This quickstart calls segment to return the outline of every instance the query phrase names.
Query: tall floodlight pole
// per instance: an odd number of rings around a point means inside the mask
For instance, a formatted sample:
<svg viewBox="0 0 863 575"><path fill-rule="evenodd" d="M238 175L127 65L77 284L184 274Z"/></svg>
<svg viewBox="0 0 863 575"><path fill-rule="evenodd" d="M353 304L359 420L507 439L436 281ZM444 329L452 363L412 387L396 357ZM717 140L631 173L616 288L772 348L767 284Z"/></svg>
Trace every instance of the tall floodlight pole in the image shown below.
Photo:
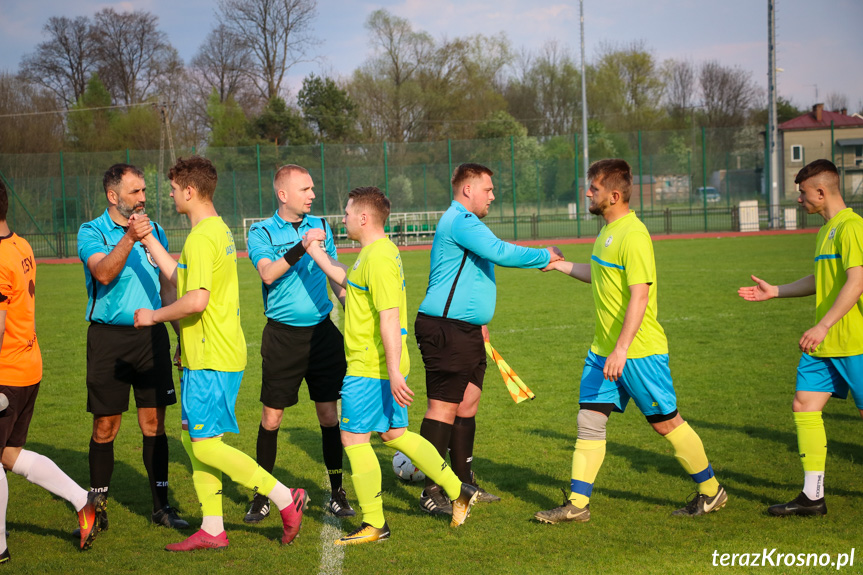
<svg viewBox="0 0 863 575"><path fill-rule="evenodd" d="M588 137L588 111L586 93L586 70L585 57L584 12L583 8L584 0L580 0L580 19L581 41L581 79L582 101L583 138L584 174L584 186L585 194L589 186L589 179L587 175L589 164ZM576 181L576 188L578 187Z"/></svg>
<svg viewBox="0 0 863 575"><path fill-rule="evenodd" d="M777 70L775 58L775 0L768 0L768 94L769 98L768 119L768 144L770 160L769 179L770 228L776 229L780 226L778 175L778 162L777 139L778 133L776 121L777 111L776 76Z"/></svg>

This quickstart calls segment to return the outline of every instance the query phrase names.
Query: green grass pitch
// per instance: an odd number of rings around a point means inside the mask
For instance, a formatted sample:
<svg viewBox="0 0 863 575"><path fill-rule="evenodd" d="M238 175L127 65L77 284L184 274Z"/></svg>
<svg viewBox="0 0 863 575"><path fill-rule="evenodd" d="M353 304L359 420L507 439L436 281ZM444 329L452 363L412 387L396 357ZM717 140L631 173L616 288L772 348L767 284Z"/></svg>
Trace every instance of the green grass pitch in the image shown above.
<svg viewBox="0 0 863 575"><path fill-rule="evenodd" d="M695 489L674 458L669 444L652 431L634 406L609 422L607 456L595 485L589 524L540 525L531 520L534 512L561 504L561 488L568 488L580 372L594 331L590 287L564 275L498 268L498 310L490 326L493 344L538 397L534 401L514 405L493 365L488 371L479 415L474 467L483 486L503 497L502 503L476 506L466 525L455 530L418 509L419 484L404 484L391 472L392 451L373 439L382 467L385 511L393 534L388 542L334 551L329 540L335 520L324 516L322 506L328 495L313 404L301 393L301 404L285 412L275 474L286 485L307 487L313 498L298 540L288 548L278 545L281 528L277 513L255 527L241 522L250 494L225 478L224 507L230 546L226 551L168 554L162 547L186 535L149 525L150 495L141 461L141 441L133 411L127 414L116 442L116 462L109 505L110 529L97 538L91 551L79 554L69 533L77 526L71 506L9 472L8 527L12 566L18 573L318 573L340 565L343 573L714 573L713 553L758 553L775 548L780 553L848 553L858 544L863 497L859 414L851 401L832 400L824 411L829 447L826 484L830 515L812 520L770 518L765 507L794 497L803 483L790 407L798 353L795 343L813 321L814 298L751 304L735 294L752 272L772 282L788 282L812 271L813 235L656 241L660 320L668 335L671 363L681 413L701 436L717 476L730 493L727 508L697 519L669 517ZM50 457L83 486L88 482L87 448L92 418L85 411L85 292L81 265L40 265L38 272L38 331L45 363L44 379L27 446ZM264 323L259 280L247 258L239 261L242 315L250 358L237 408L241 434L225 440L253 456L259 419L260 335ZM408 383L417 394L410 410L412 430L418 432L425 406L424 377L411 326L426 287L429 251L402 253L407 276L412 372ZM168 410L172 501L196 529L201 520L188 461L179 440L179 406ZM590 245L565 246L567 259L587 261ZM772 572L824 572L824 568L776 567ZM357 526L358 521L342 521L343 531ZM355 502L349 476L345 477L349 497Z"/></svg>

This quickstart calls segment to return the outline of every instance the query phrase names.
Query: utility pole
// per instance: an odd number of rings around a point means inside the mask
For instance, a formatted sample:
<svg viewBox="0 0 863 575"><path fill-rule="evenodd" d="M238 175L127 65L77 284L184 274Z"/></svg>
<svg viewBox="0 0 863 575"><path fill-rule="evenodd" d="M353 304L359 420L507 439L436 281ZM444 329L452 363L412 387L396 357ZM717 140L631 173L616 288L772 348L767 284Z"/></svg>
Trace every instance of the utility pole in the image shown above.
<svg viewBox="0 0 863 575"><path fill-rule="evenodd" d="M777 140L778 132L776 123L777 111L776 76L777 70L775 58L776 41L775 36L775 0L768 0L768 95L769 99L768 116L768 145L770 161L769 178L770 228L778 230L780 223L780 216L778 180L778 161Z"/></svg>
<svg viewBox="0 0 863 575"><path fill-rule="evenodd" d="M583 135L584 177L584 186L585 194L589 186L589 179L587 175L589 164L588 135L588 108L586 96L586 75L585 52L584 15L584 0L580 0L580 19L581 41L581 76ZM579 184L576 181L576 192Z"/></svg>

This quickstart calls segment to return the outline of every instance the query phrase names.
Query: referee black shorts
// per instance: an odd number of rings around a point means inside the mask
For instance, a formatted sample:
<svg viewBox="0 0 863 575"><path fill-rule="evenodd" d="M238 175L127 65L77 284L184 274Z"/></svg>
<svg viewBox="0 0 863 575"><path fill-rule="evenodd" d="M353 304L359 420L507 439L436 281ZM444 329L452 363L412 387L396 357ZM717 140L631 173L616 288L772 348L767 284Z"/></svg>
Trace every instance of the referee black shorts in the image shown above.
<svg viewBox="0 0 863 575"><path fill-rule="evenodd" d="M0 385L0 393L5 394L9 402L8 407L0 415L0 450L6 447L21 447L25 445L40 386L40 383L27 386L10 386Z"/></svg>
<svg viewBox="0 0 863 575"><path fill-rule="evenodd" d="M454 319L434 317L419 313L415 322L415 334L424 364L426 373L427 398L452 403L461 403L468 383L472 383L481 389L487 365L484 343L480 326Z"/></svg>
<svg viewBox="0 0 863 575"><path fill-rule="evenodd" d="M307 383L310 399L316 402L329 402L338 400L347 365L345 357L343 336L330 319L326 319L314 326L290 326L269 318L263 330L261 347L262 365L262 382L260 400L264 405L273 409L284 409L298 403L299 389L304 378Z"/></svg>
<svg viewBox="0 0 863 575"><path fill-rule="evenodd" d="M128 411L130 386L133 390L137 408L152 408L175 404L177 400L173 380L170 340L164 323L140 329L129 326L118 326L92 322L87 331L87 411L97 416L114 415Z"/></svg>

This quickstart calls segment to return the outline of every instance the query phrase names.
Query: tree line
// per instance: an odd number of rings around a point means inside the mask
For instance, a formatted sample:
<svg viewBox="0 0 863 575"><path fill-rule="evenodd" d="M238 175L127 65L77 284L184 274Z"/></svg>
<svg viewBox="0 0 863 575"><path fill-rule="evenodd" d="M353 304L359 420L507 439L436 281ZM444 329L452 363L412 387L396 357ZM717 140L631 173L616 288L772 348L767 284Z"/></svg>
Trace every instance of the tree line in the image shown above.
<svg viewBox="0 0 863 575"><path fill-rule="evenodd" d="M365 22L370 56L347 77L308 74L296 95L289 94L285 76L296 64L312 59L318 43L310 31L317 9L315 0L217 0L215 25L189 63L182 60L152 13L104 8L90 17L49 17L43 28L44 41L22 58L17 74L0 74L0 153L24 153L159 148L162 140L161 106L165 106L176 145L183 148L331 143L404 142L563 135L581 132L581 70L571 50L553 39L537 50L514 49L505 34L436 39L410 22L381 9L372 13ZM586 67L590 138L614 150L613 134L641 130L680 130L698 127L742 129L766 124L766 94L748 71L713 60L701 62L673 59L660 62L645 41L603 44ZM779 121L802 114L790 101L780 99ZM847 108L847 97L831 93L826 106L833 109ZM727 148L735 146L731 130Z"/></svg>

